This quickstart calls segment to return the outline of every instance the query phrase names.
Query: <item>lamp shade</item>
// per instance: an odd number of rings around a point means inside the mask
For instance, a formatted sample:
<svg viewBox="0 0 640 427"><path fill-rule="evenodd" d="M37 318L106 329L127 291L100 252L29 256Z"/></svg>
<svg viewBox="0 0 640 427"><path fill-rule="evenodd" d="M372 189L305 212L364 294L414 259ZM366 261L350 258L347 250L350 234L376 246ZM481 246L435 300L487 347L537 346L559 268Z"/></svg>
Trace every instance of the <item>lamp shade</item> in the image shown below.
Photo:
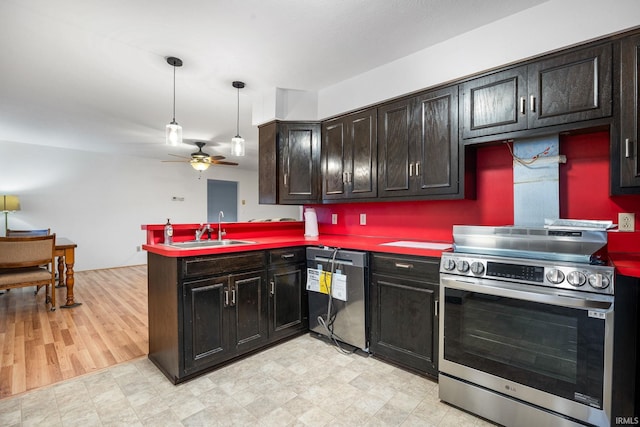
<svg viewBox="0 0 640 427"><path fill-rule="evenodd" d="M8 212L9 211L20 211L20 204L18 196L12 195L3 195L0 199L0 211Z"/></svg>
<svg viewBox="0 0 640 427"><path fill-rule="evenodd" d="M206 170L210 167L211 163L208 157L207 159L192 159L190 162L191 166L196 170L200 171L201 172Z"/></svg>
<svg viewBox="0 0 640 427"><path fill-rule="evenodd" d="M231 147L232 155L237 156L245 156L245 140L237 134L231 141Z"/></svg>
<svg viewBox="0 0 640 427"><path fill-rule="evenodd" d="M166 144L172 146L176 146L181 145L183 141L182 134L182 128L174 119L172 122L166 125Z"/></svg>

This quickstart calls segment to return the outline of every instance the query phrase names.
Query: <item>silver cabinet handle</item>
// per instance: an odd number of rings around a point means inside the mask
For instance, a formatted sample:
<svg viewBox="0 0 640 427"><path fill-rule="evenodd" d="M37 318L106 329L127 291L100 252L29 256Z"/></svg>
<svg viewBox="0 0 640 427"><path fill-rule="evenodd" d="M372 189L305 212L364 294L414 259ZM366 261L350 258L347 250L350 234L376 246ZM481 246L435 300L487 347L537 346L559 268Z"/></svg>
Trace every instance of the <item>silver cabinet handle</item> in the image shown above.
<svg viewBox="0 0 640 427"><path fill-rule="evenodd" d="M625 141L625 156L626 158L630 158L631 156L631 140L628 138L626 138Z"/></svg>
<svg viewBox="0 0 640 427"><path fill-rule="evenodd" d="M419 176L420 174L420 164L421 163L417 162L415 164L415 172L416 176Z"/></svg>
<svg viewBox="0 0 640 427"><path fill-rule="evenodd" d="M352 183L353 179L351 178L353 178L353 174L352 172L348 172L348 182L351 183Z"/></svg>
<svg viewBox="0 0 640 427"><path fill-rule="evenodd" d="M409 269L413 268L413 265L411 264L401 263L395 262L395 266L398 268Z"/></svg>
<svg viewBox="0 0 640 427"><path fill-rule="evenodd" d="M434 302L434 309L435 317L438 317L439 313L439 302L440 301L436 300Z"/></svg>
<svg viewBox="0 0 640 427"><path fill-rule="evenodd" d="M225 289L224 292L225 298L224 296L225 300L225 304L224 304L226 308L229 304L229 293L227 289Z"/></svg>
<svg viewBox="0 0 640 427"><path fill-rule="evenodd" d="M526 101L525 97L521 97L520 100L520 113L524 115L526 112Z"/></svg>
<svg viewBox="0 0 640 427"><path fill-rule="evenodd" d="M284 186L287 186L287 178L288 174L285 173L283 177L284 181Z"/></svg>
<svg viewBox="0 0 640 427"><path fill-rule="evenodd" d="M281 257L283 259L290 259L294 257L294 254L293 253L290 253L286 254L282 254Z"/></svg>
<svg viewBox="0 0 640 427"><path fill-rule="evenodd" d="M272 281L270 281L270 285L271 287L270 292L271 296L274 296L275 294L275 283L272 279Z"/></svg>
<svg viewBox="0 0 640 427"><path fill-rule="evenodd" d="M233 288L232 289L232 298L231 302L235 307L236 301L236 291L235 287Z"/></svg>
<svg viewBox="0 0 640 427"><path fill-rule="evenodd" d="M536 110L536 97L532 95L530 97L530 110L533 112L537 111Z"/></svg>
<svg viewBox="0 0 640 427"><path fill-rule="evenodd" d="M410 177L413 176L413 169L414 165L415 164L411 163L409 165L409 175Z"/></svg>
<svg viewBox="0 0 640 427"><path fill-rule="evenodd" d="M343 172L342 176L343 182L344 183L348 183L348 174L347 172Z"/></svg>

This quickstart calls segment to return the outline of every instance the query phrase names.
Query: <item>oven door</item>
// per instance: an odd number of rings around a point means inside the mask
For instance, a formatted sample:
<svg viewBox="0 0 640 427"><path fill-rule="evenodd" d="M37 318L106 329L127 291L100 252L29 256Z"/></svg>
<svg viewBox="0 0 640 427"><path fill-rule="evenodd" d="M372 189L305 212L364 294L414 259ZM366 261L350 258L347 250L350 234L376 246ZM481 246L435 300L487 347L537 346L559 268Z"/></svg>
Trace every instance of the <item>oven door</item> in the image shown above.
<svg viewBox="0 0 640 427"><path fill-rule="evenodd" d="M478 279L474 283L442 273L441 278L440 369L443 373L564 415L597 424L610 418L613 326L613 297L575 292L531 286L534 290L522 290L518 285L492 280Z"/></svg>

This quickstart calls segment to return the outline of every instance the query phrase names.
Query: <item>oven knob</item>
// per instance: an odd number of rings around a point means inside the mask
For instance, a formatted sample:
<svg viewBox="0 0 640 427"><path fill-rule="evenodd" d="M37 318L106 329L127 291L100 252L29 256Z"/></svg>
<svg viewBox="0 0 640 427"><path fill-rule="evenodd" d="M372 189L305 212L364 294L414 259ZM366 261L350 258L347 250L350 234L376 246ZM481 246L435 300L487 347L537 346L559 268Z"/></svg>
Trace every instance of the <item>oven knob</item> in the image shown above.
<svg viewBox="0 0 640 427"><path fill-rule="evenodd" d="M467 261L459 261L457 264L457 268L459 272L467 272L469 269L469 265Z"/></svg>
<svg viewBox="0 0 640 427"><path fill-rule="evenodd" d="M451 271L455 269L456 264L454 260L449 258L443 260L443 266L444 270L449 271Z"/></svg>
<svg viewBox="0 0 640 427"><path fill-rule="evenodd" d="M589 284L594 288L599 289L604 289L608 287L610 283L609 279L608 277L604 275L599 273L597 273L589 275L588 280Z"/></svg>
<svg viewBox="0 0 640 427"><path fill-rule="evenodd" d="M575 287L579 287L583 286L586 282L586 276L582 272L576 271L571 271L567 276L567 280L569 284Z"/></svg>
<svg viewBox="0 0 640 427"><path fill-rule="evenodd" d="M476 275L481 275L484 271L484 267L482 263L480 262L473 262L471 265L471 272Z"/></svg>
<svg viewBox="0 0 640 427"><path fill-rule="evenodd" d="M563 282L564 280L564 274L563 272L557 269L551 269L551 270L547 272L546 277L549 282L553 284L559 284Z"/></svg>

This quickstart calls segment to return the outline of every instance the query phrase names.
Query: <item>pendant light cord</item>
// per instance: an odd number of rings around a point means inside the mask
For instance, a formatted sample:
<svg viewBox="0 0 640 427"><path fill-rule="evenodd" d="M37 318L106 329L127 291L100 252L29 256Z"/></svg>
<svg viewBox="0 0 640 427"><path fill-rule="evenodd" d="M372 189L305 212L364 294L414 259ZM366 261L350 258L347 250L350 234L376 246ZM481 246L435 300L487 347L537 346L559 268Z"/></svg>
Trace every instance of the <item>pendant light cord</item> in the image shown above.
<svg viewBox="0 0 640 427"><path fill-rule="evenodd" d="M239 136L239 92L240 88L238 86L237 91L237 131L236 136Z"/></svg>
<svg viewBox="0 0 640 427"><path fill-rule="evenodd" d="M176 67L177 66L173 65L173 118L172 122L175 122L175 106L176 100L175 102L176 96L175 97L176 90L175 77L176 71Z"/></svg>

